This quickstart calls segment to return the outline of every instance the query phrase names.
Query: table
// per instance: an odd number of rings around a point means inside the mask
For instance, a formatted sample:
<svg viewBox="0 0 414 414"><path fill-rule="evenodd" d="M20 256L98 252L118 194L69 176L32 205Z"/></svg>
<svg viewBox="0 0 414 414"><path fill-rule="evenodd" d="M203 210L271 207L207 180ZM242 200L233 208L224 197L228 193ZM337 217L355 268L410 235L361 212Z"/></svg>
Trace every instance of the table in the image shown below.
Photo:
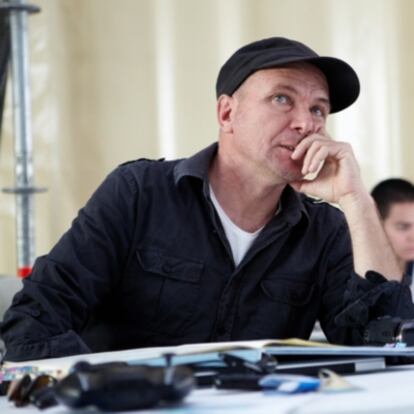
<svg viewBox="0 0 414 414"><path fill-rule="evenodd" d="M414 365L389 366L384 370L371 373L345 376L348 381L357 388L351 391L333 393L315 392L303 394L287 395L266 392L232 391L219 390L212 388L195 390L177 407L135 411L139 413L170 414L244 414L278 414L371 413L381 414L390 413L414 413ZM173 347L146 348L75 356L30 362L31 366L40 366L44 370L57 367L65 372L77 361L84 360L94 363L113 361L143 362L156 361L167 352L187 357L194 354L207 355L199 352L233 348L238 344L260 347L270 343L268 339L261 341L247 341L226 343L192 344ZM28 414L41 413L36 407L17 408L10 404L5 397L0 397L0 414ZM97 413L92 410L71 410L62 405L44 411L48 414L63 414L74 413L78 414ZM356 353L358 347L349 347L344 350ZM315 353L316 347L305 347L301 352L305 352L310 349ZM25 362L11 365L14 367L29 364ZM409 352L411 357L414 349L406 349ZM401 352L396 349L383 352ZM328 347L336 353L338 348ZM286 347L278 346L279 352ZM326 351L326 344L321 350ZM373 352L378 353L378 347ZM294 344L299 345L295 339Z"/></svg>
<svg viewBox="0 0 414 414"><path fill-rule="evenodd" d="M347 376L347 380L361 389L339 393L312 393L297 395L278 395L273 393L228 391L209 389L194 390L186 399L182 405L172 408L145 410L135 411L141 414L217 414L221 413L230 414L241 414L245 413L254 414L313 414L336 413L340 414L351 413L355 414L364 413L370 413L383 414L387 413L410 414L414 412L414 365L409 365L398 367L390 368L383 372L360 375ZM3 396L0 400L0 413L5 414L28 414L41 413L36 407L15 408ZM63 406L58 406L44 411L48 414L64 414L73 413L79 414L94 413L94 410L71 410Z"/></svg>

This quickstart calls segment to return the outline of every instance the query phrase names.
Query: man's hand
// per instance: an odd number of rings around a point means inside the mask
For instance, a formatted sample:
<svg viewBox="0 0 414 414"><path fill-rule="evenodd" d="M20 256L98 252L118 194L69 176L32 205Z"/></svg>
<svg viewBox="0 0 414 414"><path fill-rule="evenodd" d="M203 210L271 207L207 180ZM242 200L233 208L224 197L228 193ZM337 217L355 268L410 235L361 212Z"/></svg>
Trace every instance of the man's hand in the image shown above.
<svg viewBox="0 0 414 414"><path fill-rule="evenodd" d="M297 190L322 199L325 201L339 204L345 215L351 235L355 270L359 275L364 276L368 270L378 271L390 280L400 281L402 276L396 257L384 232L372 198L364 187L357 162L350 145L346 143L333 141L324 133L310 135L302 140L296 147L291 156L293 160L299 161L303 159L302 172L304 177L310 173L316 176L312 179L305 179L290 184Z"/></svg>
<svg viewBox="0 0 414 414"><path fill-rule="evenodd" d="M347 143L333 141L328 136L320 134L312 134L301 141L294 150L291 156L293 160L298 160L303 159L302 171L303 177L312 174L316 175L311 179L305 179L292 183L293 187L299 191L307 193L311 195L329 202L341 204L341 201L350 197L354 198L359 194L365 192L358 165L351 146Z"/></svg>

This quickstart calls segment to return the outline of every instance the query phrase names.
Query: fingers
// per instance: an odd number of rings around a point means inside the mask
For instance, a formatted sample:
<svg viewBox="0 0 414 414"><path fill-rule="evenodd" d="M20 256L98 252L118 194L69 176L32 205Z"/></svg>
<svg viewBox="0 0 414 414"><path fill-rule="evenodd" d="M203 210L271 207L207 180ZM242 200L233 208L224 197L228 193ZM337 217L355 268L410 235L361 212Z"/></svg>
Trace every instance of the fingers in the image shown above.
<svg viewBox="0 0 414 414"><path fill-rule="evenodd" d="M349 144L333 141L326 136L318 134L314 134L308 137L307 137L300 142L292 153L291 158L294 160L298 160L303 159L302 169L301 172L303 175L312 174L318 172L327 159L336 159L338 162L352 151Z"/></svg>
<svg viewBox="0 0 414 414"><path fill-rule="evenodd" d="M313 134L303 139L297 145L291 155L292 159L297 160L304 158L312 143L316 142L316 140L328 140L329 138L323 136L318 134Z"/></svg>
<svg viewBox="0 0 414 414"><path fill-rule="evenodd" d="M303 163L302 168L302 174L305 175L317 172L321 167L329 154L328 148L319 142L314 142L306 153Z"/></svg>

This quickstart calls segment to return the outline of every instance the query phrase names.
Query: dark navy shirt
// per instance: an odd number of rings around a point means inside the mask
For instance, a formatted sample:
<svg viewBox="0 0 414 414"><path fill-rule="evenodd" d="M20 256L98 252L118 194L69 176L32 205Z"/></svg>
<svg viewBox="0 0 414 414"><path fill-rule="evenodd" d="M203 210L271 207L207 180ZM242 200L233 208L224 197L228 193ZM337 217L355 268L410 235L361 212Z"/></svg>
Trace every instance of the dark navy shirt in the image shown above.
<svg viewBox="0 0 414 414"><path fill-rule="evenodd" d="M380 275L369 272L365 280L354 273L350 239L343 213L326 203L309 198L287 186L281 197L282 210L265 226L240 264L235 267L228 241L209 196L208 167L218 147L214 144L189 159L170 161L138 160L123 164L107 177L80 212L72 225L48 255L38 258L30 276L24 280L24 287L16 296L3 321L2 333L7 349L6 359L17 360L53 357L88 352L198 342L297 337L308 338L318 318L329 341L334 343L359 344L362 340L361 332L369 319L383 314L414 317L409 289L398 282L388 282Z"/></svg>

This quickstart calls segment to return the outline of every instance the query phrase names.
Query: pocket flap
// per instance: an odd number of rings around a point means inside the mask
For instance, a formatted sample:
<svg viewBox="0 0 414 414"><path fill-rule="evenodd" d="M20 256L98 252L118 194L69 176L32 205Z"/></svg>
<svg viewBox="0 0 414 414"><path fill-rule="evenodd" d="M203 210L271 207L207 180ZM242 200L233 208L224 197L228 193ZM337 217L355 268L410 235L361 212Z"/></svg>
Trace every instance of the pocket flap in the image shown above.
<svg viewBox="0 0 414 414"><path fill-rule="evenodd" d="M262 289L268 298L274 301L286 303L297 306L304 305L308 303L312 295L314 289L314 285L306 282L292 280L288 278L281 278L279 279L268 279L262 280L261 285Z"/></svg>
<svg viewBox="0 0 414 414"><path fill-rule="evenodd" d="M200 279L202 270L204 265L200 262L190 261L186 259L169 256L159 251L150 251L138 250L137 253L138 259L142 267L145 271L154 273L169 278L196 284Z"/></svg>

